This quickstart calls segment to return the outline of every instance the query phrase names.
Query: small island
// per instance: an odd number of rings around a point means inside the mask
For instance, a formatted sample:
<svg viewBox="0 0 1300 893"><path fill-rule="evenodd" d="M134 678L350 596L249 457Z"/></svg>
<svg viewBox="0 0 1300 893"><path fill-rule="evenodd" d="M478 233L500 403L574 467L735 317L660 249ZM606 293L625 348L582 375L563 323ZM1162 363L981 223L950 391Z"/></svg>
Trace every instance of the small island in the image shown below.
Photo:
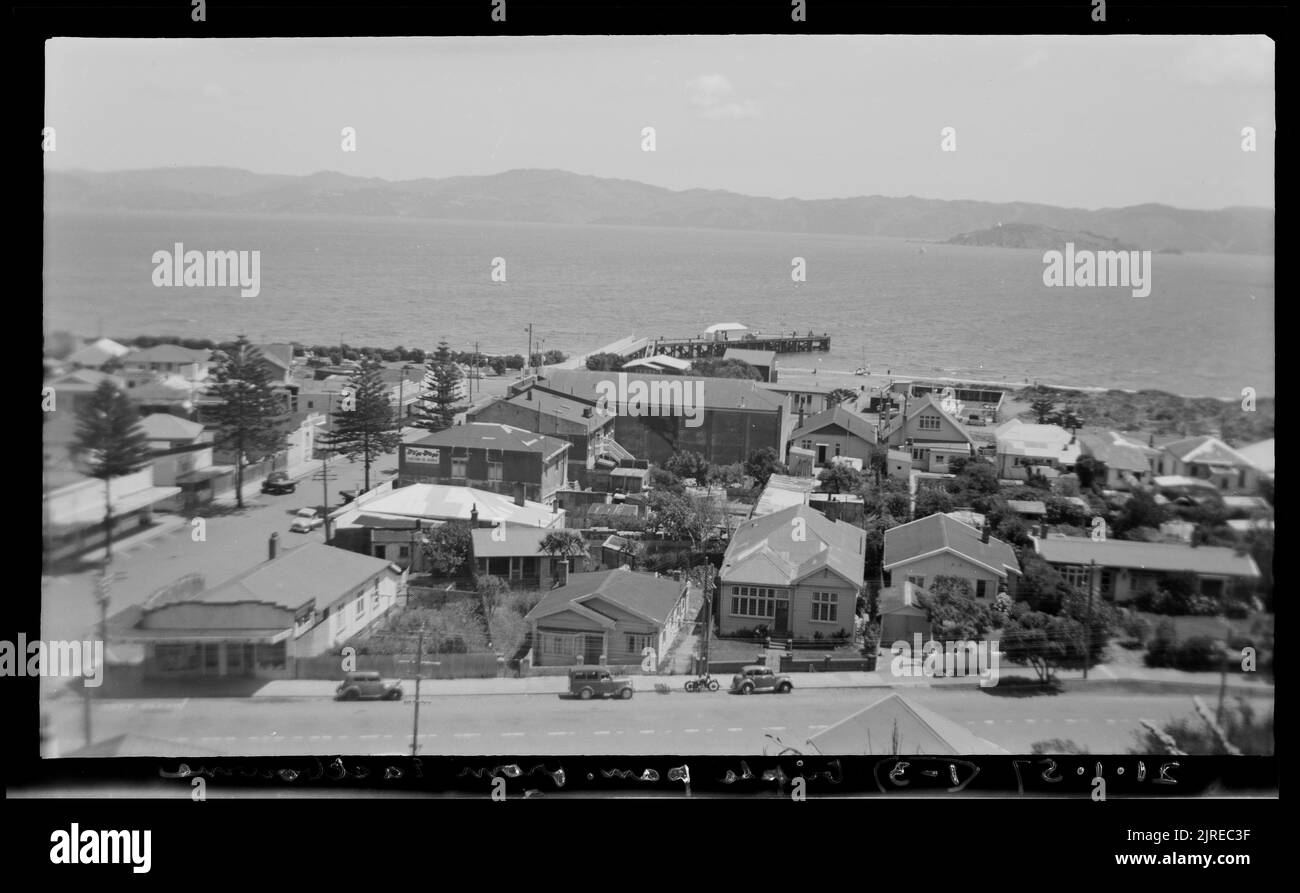
<svg viewBox="0 0 1300 893"><path fill-rule="evenodd" d="M947 244L988 247L1048 249L1058 249L1066 243L1074 243L1076 250L1098 250L1131 251L1136 247L1116 239L1086 231L1063 230L1036 223L1000 223L992 227L955 236L947 240Z"/></svg>

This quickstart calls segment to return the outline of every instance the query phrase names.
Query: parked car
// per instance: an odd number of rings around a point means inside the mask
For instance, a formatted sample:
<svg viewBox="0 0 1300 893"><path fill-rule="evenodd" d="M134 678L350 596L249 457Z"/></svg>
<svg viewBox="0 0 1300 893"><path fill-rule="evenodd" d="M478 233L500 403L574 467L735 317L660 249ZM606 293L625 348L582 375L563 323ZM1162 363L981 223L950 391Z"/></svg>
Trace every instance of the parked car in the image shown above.
<svg viewBox="0 0 1300 893"><path fill-rule="evenodd" d="M277 494L292 493L296 490L297 481L293 480L284 472L273 472L261 484L261 493Z"/></svg>
<svg viewBox="0 0 1300 893"><path fill-rule="evenodd" d="M377 699L386 700L400 700L403 693L399 681L383 679L380 673L371 671L348 673L336 690L336 699L343 700Z"/></svg>
<svg viewBox="0 0 1300 893"><path fill-rule="evenodd" d="M608 668L599 666L572 667L569 672L569 692L584 700L594 697L605 697L614 696L623 699L631 699L634 693L630 677L614 677Z"/></svg>
<svg viewBox="0 0 1300 893"><path fill-rule="evenodd" d="M769 667L758 665L746 665L733 678L730 689L731 692L747 695L759 691L775 691L781 693L789 693L793 687L790 677L786 675L776 673Z"/></svg>
<svg viewBox="0 0 1300 893"><path fill-rule="evenodd" d="M315 509L305 508L298 511L291 525L291 532L307 533L323 525L324 519Z"/></svg>

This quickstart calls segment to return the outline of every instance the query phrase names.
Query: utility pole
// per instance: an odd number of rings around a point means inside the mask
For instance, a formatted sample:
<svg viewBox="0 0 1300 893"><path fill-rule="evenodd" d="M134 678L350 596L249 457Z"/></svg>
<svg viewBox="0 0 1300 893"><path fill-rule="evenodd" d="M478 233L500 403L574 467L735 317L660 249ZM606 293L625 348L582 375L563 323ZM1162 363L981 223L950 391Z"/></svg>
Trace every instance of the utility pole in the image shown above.
<svg viewBox="0 0 1300 893"><path fill-rule="evenodd" d="M418 756L418 739L420 696L420 686L421 678L424 631L422 626L418 638L415 671L415 689L414 722L411 752L413 757Z"/></svg>
<svg viewBox="0 0 1300 893"><path fill-rule="evenodd" d="M534 324L530 323L527 330L529 335L528 350L525 366L531 374L532 366L532 347L533 325Z"/></svg>
<svg viewBox="0 0 1300 893"><path fill-rule="evenodd" d="M109 574L109 561L105 560L100 569L99 575L95 582L96 601L100 611L99 630L99 639L103 646L105 664L107 656L107 613L111 595L111 583L121 575ZM86 747L93 744L91 699L90 690L87 679L83 677L83 724ZM98 668L102 680L104 667ZM88 668L83 667L83 674Z"/></svg>
<svg viewBox="0 0 1300 893"><path fill-rule="evenodd" d="M711 594L714 570L711 563L706 561L705 565L704 596L705 628L705 633L703 653L704 659L704 670L707 675L709 668L709 660L712 619L713 612Z"/></svg>
<svg viewBox="0 0 1300 893"><path fill-rule="evenodd" d="M1083 660L1083 679L1087 681L1090 656L1091 625L1093 608L1093 595L1097 577L1096 562L1094 558L1090 563L1087 618L1085 629L1085 644Z"/></svg>

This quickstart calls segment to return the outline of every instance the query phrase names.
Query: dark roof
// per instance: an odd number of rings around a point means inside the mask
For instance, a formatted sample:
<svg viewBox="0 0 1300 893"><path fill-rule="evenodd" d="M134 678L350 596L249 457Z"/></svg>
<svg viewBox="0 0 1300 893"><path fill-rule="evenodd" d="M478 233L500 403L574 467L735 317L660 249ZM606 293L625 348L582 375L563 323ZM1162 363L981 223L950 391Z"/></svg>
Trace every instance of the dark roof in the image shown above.
<svg viewBox="0 0 1300 893"><path fill-rule="evenodd" d="M597 597L660 624L664 622L681 597L682 584L670 578L620 569L599 572L570 574L566 585L550 590L525 618L530 621L541 618L576 603L591 611L585 602Z"/></svg>
<svg viewBox="0 0 1300 893"><path fill-rule="evenodd" d="M840 405L836 405L807 418L802 426L796 429L791 435L791 440L811 435L831 425L835 425L872 444L877 443L876 429L874 424L861 415Z"/></svg>
<svg viewBox="0 0 1300 893"><path fill-rule="evenodd" d="M1020 573L1020 567L1014 551L1010 545L994 537L984 544L981 539L981 532L942 513L938 513L885 531L883 565L886 570L924 555L949 550L1002 576L1009 572Z"/></svg>
<svg viewBox="0 0 1300 893"><path fill-rule="evenodd" d="M535 433L503 424L476 422L453 426L421 438L407 445L438 447L468 447L536 453L548 458L570 446L569 442L562 439Z"/></svg>
<svg viewBox="0 0 1300 893"><path fill-rule="evenodd" d="M702 382L703 407L707 410L741 410L759 412L778 412L785 406L786 400L784 396L759 386L760 382L738 379L714 378L683 375L672 377L672 381L685 383ZM596 372L581 370L547 369L538 383L539 387L560 393L574 395L579 399L594 404L600 393L598 386L601 381L618 381L620 375L625 375L627 381L664 381L664 376L651 374Z"/></svg>

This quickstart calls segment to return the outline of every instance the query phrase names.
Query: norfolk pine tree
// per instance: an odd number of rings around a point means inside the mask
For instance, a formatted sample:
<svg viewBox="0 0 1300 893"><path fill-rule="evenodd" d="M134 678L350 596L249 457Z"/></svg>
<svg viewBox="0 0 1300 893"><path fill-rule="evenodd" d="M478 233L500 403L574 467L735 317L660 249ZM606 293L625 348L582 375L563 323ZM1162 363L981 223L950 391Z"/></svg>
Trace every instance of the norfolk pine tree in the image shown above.
<svg viewBox="0 0 1300 893"><path fill-rule="evenodd" d="M105 565L112 560L112 526L111 479L139 471L149 463L150 451L145 433L139 426L140 418L138 411L123 392L118 390L109 379L104 379L92 394L90 399L78 408L77 416L76 447L84 455L89 475L104 481L105 513Z"/></svg>
<svg viewBox="0 0 1300 893"><path fill-rule="evenodd" d="M236 497L238 508L243 508L244 459L247 453L260 457L279 450L285 442L284 415L280 399L275 395L261 351L241 335L215 373L215 382L206 392L221 402L211 411L216 428L215 444L221 449L234 452L236 459Z"/></svg>
<svg viewBox="0 0 1300 893"><path fill-rule="evenodd" d="M433 431L439 431L453 426L456 414L464 407L458 403L461 373L452 360L447 342L441 341L437 350L428 360L422 393L417 405L413 425Z"/></svg>
<svg viewBox="0 0 1300 893"><path fill-rule="evenodd" d="M325 448L332 453L350 458L362 457L364 465L364 490L370 490L370 472L373 462L381 456L396 451L401 442L401 434L395 418L388 388L380 376L380 364L369 360L352 377L348 386L352 399L334 414L334 430L325 437Z"/></svg>

